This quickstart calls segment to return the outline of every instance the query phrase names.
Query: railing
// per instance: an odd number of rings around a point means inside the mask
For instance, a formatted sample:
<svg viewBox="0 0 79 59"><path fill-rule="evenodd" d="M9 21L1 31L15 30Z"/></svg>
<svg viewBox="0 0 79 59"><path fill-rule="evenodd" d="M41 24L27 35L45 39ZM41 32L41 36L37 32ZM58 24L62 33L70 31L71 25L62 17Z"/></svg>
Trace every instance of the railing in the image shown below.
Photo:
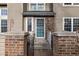
<svg viewBox="0 0 79 59"><path fill-rule="evenodd" d="M47 35L47 40L50 47L51 50L51 38L52 40L51 36L51 32L48 32Z"/></svg>
<svg viewBox="0 0 79 59"><path fill-rule="evenodd" d="M33 56L34 54L34 41L35 37L34 34L30 34L30 32L28 37L27 44L27 55L29 56Z"/></svg>

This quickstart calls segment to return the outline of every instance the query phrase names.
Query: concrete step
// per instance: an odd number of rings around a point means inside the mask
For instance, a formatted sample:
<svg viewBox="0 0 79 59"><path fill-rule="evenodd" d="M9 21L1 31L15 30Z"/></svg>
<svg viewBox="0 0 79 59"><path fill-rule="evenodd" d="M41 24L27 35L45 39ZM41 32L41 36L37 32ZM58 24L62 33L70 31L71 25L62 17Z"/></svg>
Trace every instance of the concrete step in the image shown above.
<svg viewBox="0 0 79 59"><path fill-rule="evenodd" d="M34 48L37 49L50 49L50 45L48 43L44 43L42 44L34 44Z"/></svg>

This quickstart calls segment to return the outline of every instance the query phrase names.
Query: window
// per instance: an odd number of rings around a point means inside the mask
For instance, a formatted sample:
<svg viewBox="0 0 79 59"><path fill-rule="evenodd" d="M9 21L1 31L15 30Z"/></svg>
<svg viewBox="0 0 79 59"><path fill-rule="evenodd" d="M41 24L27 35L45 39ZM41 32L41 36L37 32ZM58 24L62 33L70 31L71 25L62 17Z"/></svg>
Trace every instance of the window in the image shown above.
<svg viewBox="0 0 79 59"><path fill-rule="evenodd" d="M64 3L64 6L79 6L79 3Z"/></svg>
<svg viewBox="0 0 79 59"><path fill-rule="evenodd" d="M45 7L43 3L31 3L29 8L30 8L31 11L44 11L44 7Z"/></svg>
<svg viewBox="0 0 79 59"><path fill-rule="evenodd" d="M2 19L1 22L1 32L7 32L7 20Z"/></svg>
<svg viewBox="0 0 79 59"><path fill-rule="evenodd" d="M76 30L79 26L79 18L74 18L73 21L73 31L77 31Z"/></svg>
<svg viewBox="0 0 79 59"><path fill-rule="evenodd" d="M44 37L44 19L39 19L38 17L36 25L37 29L36 28L37 37Z"/></svg>
<svg viewBox="0 0 79 59"><path fill-rule="evenodd" d="M26 32L30 32L33 31L33 18L32 17L29 17L25 18L25 30Z"/></svg>
<svg viewBox="0 0 79 59"><path fill-rule="evenodd" d="M3 8L1 10L1 15L7 15L7 9Z"/></svg>
<svg viewBox="0 0 79 59"><path fill-rule="evenodd" d="M72 31L72 32L77 30L77 29L79 26L79 18L64 18L64 31Z"/></svg>
<svg viewBox="0 0 79 59"><path fill-rule="evenodd" d="M71 19L66 18L65 20L64 18L65 23L64 24L64 30L67 31L71 31Z"/></svg>
<svg viewBox="0 0 79 59"><path fill-rule="evenodd" d="M72 5L72 3L64 3L64 5Z"/></svg>
<svg viewBox="0 0 79 59"><path fill-rule="evenodd" d="M32 31L32 19L30 18L28 18L27 23L28 27L28 31Z"/></svg>
<svg viewBox="0 0 79 59"><path fill-rule="evenodd" d="M38 5L38 9L39 11L44 10L44 5L45 4L41 3L39 4Z"/></svg>
<svg viewBox="0 0 79 59"><path fill-rule="evenodd" d="M31 10L34 11L36 10L36 4L31 4Z"/></svg>

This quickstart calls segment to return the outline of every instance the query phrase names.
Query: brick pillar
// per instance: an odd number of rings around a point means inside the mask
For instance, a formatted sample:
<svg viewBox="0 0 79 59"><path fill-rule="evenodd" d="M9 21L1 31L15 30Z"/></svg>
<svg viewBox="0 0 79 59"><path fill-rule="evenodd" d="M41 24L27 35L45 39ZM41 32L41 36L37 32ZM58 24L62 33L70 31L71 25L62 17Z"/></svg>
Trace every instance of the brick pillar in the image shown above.
<svg viewBox="0 0 79 59"><path fill-rule="evenodd" d="M76 36L54 36L53 43L53 53L54 55L65 56L74 56L79 55L78 51L79 49L78 50L78 45L77 41Z"/></svg>
<svg viewBox="0 0 79 59"><path fill-rule="evenodd" d="M24 48L28 49L26 48L28 47L25 47L24 43L28 43L23 41L25 41L24 38L25 40L24 34L20 34L22 33L18 34L10 34L6 35L5 44L5 55L8 56L23 56L25 54L24 51L25 53Z"/></svg>

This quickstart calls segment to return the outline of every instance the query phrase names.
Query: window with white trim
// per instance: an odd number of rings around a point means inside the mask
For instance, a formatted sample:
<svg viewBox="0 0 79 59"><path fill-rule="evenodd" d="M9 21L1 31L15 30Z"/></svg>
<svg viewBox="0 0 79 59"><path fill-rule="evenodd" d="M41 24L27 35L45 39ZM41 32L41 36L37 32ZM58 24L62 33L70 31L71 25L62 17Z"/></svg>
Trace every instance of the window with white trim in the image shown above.
<svg viewBox="0 0 79 59"><path fill-rule="evenodd" d="M45 9L44 10L45 6L44 3L32 3L29 5L30 11L44 11Z"/></svg>
<svg viewBox="0 0 79 59"><path fill-rule="evenodd" d="M25 28L26 32L30 32L33 31L33 18L32 17L29 17L25 18L25 25L26 23Z"/></svg>
<svg viewBox="0 0 79 59"><path fill-rule="evenodd" d="M78 27L79 29L79 18L70 17L72 18L67 17L69 18L64 18L64 31L71 31L72 32L77 30Z"/></svg>
<svg viewBox="0 0 79 59"><path fill-rule="evenodd" d="M7 15L7 9L5 8L1 8L1 14L2 16Z"/></svg>
<svg viewBox="0 0 79 59"><path fill-rule="evenodd" d="M79 26L79 18L73 18L73 31L77 31L76 30Z"/></svg>
<svg viewBox="0 0 79 59"><path fill-rule="evenodd" d="M33 19L29 18L27 20L27 25L28 29L27 27L28 31L32 31L32 20Z"/></svg>
<svg viewBox="0 0 79 59"><path fill-rule="evenodd" d="M79 6L79 3L64 3L64 6Z"/></svg>
<svg viewBox="0 0 79 59"><path fill-rule="evenodd" d="M64 30L67 31L71 31L71 18L65 18L64 21Z"/></svg>
<svg viewBox="0 0 79 59"><path fill-rule="evenodd" d="M8 20L5 19L1 20L1 32L7 32L7 21Z"/></svg>
<svg viewBox="0 0 79 59"><path fill-rule="evenodd" d="M7 13L7 7L2 6L4 7L2 7L1 5L0 10L0 32L2 33L7 32L7 15L8 11Z"/></svg>

